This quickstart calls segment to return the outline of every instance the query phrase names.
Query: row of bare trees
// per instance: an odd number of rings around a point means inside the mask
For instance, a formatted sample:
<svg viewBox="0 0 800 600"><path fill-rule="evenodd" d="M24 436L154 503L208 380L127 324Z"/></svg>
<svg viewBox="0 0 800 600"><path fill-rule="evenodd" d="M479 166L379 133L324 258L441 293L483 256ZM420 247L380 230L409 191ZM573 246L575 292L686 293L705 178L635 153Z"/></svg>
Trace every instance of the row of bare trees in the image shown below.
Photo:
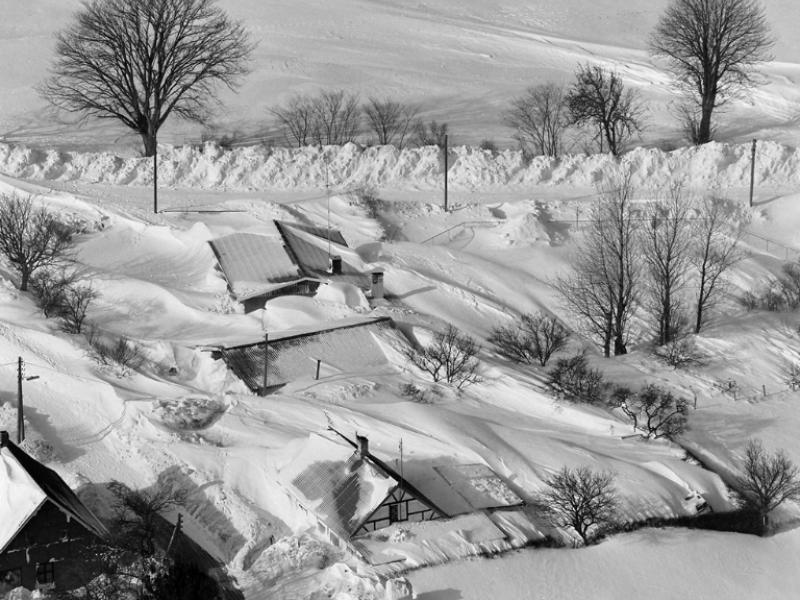
<svg viewBox="0 0 800 600"><path fill-rule="evenodd" d="M358 95L341 90L323 90L315 94L302 94L293 96L288 102L270 111L277 123L286 142L290 145L300 147L312 144L325 145L339 145L354 141L365 134L374 136L371 141L379 145L394 145L400 149L409 143L416 146L436 145L443 148L448 130L447 124L434 121L426 122L419 118L419 107L388 98L370 97L362 103Z"/></svg>
<svg viewBox="0 0 800 600"><path fill-rule="evenodd" d="M672 187L661 199L642 203L636 202L630 174L622 173L619 177L603 185L590 215L587 230L578 243L572 259L572 272L554 282L567 307L577 318L585 332L600 343L604 356L626 354L631 332L631 321L641 308L654 325L658 345L668 344L688 329L689 309L693 311L693 331L698 334L725 287L724 275L741 257L739 242L741 234L739 215L733 203L721 197L688 198L679 187Z"/></svg>
<svg viewBox="0 0 800 600"><path fill-rule="evenodd" d="M556 157L563 150L566 133L573 126L591 132L600 152L607 150L617 157L623 150L631 138L643 128L644 106L637 92L625 86L620 74L599 66L586 64L578 66L574 82L569 88L550 82L528 88L524 94L512 100L510 108L505 113L505 123L514 130L514 137L523 151L528 155L539 154Z"/></svg>

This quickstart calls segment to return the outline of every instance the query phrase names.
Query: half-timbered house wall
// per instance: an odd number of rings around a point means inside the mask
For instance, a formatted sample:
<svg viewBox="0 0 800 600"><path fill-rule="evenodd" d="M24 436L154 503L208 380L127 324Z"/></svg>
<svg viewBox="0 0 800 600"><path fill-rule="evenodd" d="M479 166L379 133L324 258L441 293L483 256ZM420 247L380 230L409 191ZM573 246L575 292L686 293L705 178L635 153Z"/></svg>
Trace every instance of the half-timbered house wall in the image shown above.
<svg viewBox="0 0 800 600"><path fill-rule="evenodd" d="M430 520L441 517L440 513L416 497L408 491L398 486L393 490L357 531L355 535L371 532L388 526L395 522L412 522Z"/></svg>

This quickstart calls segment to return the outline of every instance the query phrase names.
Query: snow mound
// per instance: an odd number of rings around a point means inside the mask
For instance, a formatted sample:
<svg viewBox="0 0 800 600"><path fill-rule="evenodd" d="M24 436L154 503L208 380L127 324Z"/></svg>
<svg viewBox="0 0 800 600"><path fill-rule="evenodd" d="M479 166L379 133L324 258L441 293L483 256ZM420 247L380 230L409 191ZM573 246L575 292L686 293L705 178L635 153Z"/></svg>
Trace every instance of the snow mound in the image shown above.
<svg viewBox="0 0 800 600"><path fill-rule="evenodd" d="M342 146L287 148L240 147L224 151L210 143L201 147L165 146L159 150L159 182L165 186L231 190L324 188L327 176L332 186L347 189L390 187L439 190L443 175L439 149L435 147L397 149L391 146L363 147L350 143ZM621 165L632 172L634 185L645 189L679 181L695 188L723 188L749 186L750 144L710 143L699 147L687 147L668 152L653 148L637 148L621 157L620 164L609 154L591 155L539 156L528 162L519 151L508 150L495 154L465 146L453 148L448 180L453 189L476 190L509 186L553 185L596 186ZM16 145L0 144L0 171L14 177L38 180L76 181L120 185L148 185L152 183L152 161L144 158L125 158L106 153L91 153L43 151ZM797 185L800 181L800 154L797 149L767 141L757 145L755 183L782 186Z"/></svg>
<svg viewBox="0 0 800 600"><path fill-rule="evenodd" d="M363 292L355 285L343 282L337 282L331 281L320 286L315 296L317 300L342 304L357 309L369 309L369 304Z"/></svg>

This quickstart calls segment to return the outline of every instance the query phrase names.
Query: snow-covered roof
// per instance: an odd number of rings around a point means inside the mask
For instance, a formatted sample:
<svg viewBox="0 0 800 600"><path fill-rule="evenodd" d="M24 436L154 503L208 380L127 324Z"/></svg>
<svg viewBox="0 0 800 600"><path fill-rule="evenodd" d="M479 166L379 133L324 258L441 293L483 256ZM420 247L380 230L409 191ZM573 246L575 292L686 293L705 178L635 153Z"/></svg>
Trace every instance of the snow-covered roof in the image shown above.
<svg viewBox="0 0 800 600"><path fill-rule="evenodd" d="M218 238L209 242L233 293L238 297L252 296L255 291L260 291L264 285L296 280L302 277L300 270L287 252L282 238L274 224L270 224L271 231L266 234L244 233L237 233Z"/></svg>
<svg viewBox="0 0 800 600"><path fill-rule="evenodd" d="M368 460L364 460L353 448L324 436L312 434L297 456L279 473L284 484L291 487L305 508L311 510L335 532L344 537L352 535L366 518L375 510L398 483L395 479Z"/></svg>
<svg viewBox="0 0 800 600"><path fill-rule="evenodd" d="M21 449L10 441L5 441L0 448L0 552L3 552L23 527L47 501L51 501L61 510L79 522L90 531L101 537L107 534L105 527L85 506L55 471L46 467L29 456Z"/></svg>

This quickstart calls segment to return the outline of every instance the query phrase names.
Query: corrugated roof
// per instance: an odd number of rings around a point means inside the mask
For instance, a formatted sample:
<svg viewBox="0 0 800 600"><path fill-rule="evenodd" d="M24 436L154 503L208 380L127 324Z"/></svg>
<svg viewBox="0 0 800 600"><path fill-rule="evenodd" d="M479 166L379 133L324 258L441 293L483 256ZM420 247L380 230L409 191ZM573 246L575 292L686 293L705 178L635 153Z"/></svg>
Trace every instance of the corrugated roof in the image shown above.
<svg viewBox="0 0 800 600"><path fill-rule="evenodd" d="M50 500L61 510L79 522L89 531L101 537L108 535L106 528L86 507L55 471L43 465L28 455L19 447L9 441L0 450L0 495L14 500L7 508L15 508L12 522L14 526L10 528L0 527L0 553L4 550L20 530L39 509L44 501Z"/></svg>
<svg viewBox="0 0 800 600"><path fill-rule="evenodd" d="M280 385L313 374L317 358L326 365L345 372L355 369L376 368L386 364L387 360L373 334L392 325L390 317L370 319L346 320L340 325L330 324L324 329L292 335L276 334L281 337L275 340L270 332L268 359L268 386ZM228 366L252 391L257 392L263 387L264 341L222 349L221 356Z"/></svg>
<svg viewBox="0 0 800 600"><path fill-rule="evenodd" d="M302 275L299 268L292 260L284 245L283 239L275 227L274 234L267 235L247 233L235 233L209 242L225 275L233 294L237 296L244 296L266 287L271 284L299 279Z"/></svg>
<svg viewBox="0 0 800 600"><path fill-rule="evenodd" d="M340 231L333 229L298 224L294 224L282 221L276 221L276 224L283 226L288 226L309 233L326 241L330 238L333 243L346 247L348 246L347 242Z"/></svg>
<svg viewBox="0 0 800 600"><path fill-rule="evenodd" d="M347 254L353 254L346 245L331 244L329 253L327 238L315 235L295 226L281 223L276 224L282 235L285 243L295 261L306 275L321 278L329 278L350 283L363 288L368 287L370 283L369 276L361 272L361 270L348 260ZM329 256L338 256L342 259L342 269L340 274L333 275L328 272L329 266Z"/></svg>

